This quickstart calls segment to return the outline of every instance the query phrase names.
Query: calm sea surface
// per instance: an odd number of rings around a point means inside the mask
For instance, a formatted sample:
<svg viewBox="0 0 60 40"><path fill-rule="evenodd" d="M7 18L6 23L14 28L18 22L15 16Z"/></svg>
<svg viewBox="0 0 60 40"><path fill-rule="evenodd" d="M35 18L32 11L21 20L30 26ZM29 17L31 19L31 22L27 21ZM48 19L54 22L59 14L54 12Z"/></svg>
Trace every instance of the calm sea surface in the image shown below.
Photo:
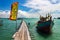
<svg viewBox="0 0 60 40"><path fill-rule="evenodd" d="M45 36L41 36L41 34L38 34L36 30L36 27L35 23L40 19L34 18L26 18L23 20L25 20L27 24L29 29L32 40L60 40L60 19L54 19L54 26L52 28L52 34L46 37ZM0 40L13 40L13 38L12 37L16 30L16 21L12 21L7 19L0 19L1 20L3 20L3 26L0 26ZM17 19L17 28L18 28L21 22L20 18L18 21ZM29 26L28 24L29 22L30 24Z"/></svg>

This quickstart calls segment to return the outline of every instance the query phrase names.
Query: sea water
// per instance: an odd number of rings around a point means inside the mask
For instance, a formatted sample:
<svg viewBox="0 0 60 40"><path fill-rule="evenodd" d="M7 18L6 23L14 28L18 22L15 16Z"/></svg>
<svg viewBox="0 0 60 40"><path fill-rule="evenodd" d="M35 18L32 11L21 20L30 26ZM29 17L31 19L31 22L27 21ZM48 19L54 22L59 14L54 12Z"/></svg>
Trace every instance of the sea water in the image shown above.
<svg viewBox="0 0 60 40"><path fill-rule="evenodd" d="M32 39L33 40L60 40L60 19L54 19L54 26L52 28L52 34L46 37L45 36L41 36L41 34L39 34L36 30L36 24L39 19L37 18L24 18L25 23L26 22L29 29L30 35ZM12 36L14 36L12 35L16 32L16 28L18 28L21 22L21 19L17 20L17 27L16 25L16 21L12 21L8 19L2 19L3 21L3 26L0 26L0 40L13 40ZM29 23L31 24L28 24Z"/></svg>
<svg viewBox="0 0 60 40"><path fill-rule="evenodd" d="M32 19L30 23L32 24L29 25L29 29L32 40L60 40L60 19L54 19L54 25L51 30L52 30L52 32L49 36L47 35L44 36L44 35L39 34L36 30L36 25L33 25L40 19L35 20L37 19L34 20L34 18L32 22Z"/></svg>
<svg viewBox="0 0 60 40"><path fill-rule="evenodd" d="M21 20L17 20L17 27L16 25L16 21L14 21L7 19L0 19L1 20L3 20L3 24L4 25L0 26L0 40L13 40L12 36L14 36L12 35L16 32L16 28L19 27Z"/></svg>

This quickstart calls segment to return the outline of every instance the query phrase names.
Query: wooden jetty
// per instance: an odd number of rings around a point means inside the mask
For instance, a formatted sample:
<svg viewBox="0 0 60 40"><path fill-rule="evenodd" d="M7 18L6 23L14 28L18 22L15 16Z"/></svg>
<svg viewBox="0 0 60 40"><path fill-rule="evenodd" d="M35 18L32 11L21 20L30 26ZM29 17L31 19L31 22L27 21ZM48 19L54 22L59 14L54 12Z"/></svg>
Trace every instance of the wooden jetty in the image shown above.
<svg viewBox="0 0 60 40"><path fill-rule="evenodd" d="M28 29L27 25L24 20L23 22L22 20L22 22L18 31L14 34L12 38L14 38L14 40L31 40L31 39Z"/></svg>

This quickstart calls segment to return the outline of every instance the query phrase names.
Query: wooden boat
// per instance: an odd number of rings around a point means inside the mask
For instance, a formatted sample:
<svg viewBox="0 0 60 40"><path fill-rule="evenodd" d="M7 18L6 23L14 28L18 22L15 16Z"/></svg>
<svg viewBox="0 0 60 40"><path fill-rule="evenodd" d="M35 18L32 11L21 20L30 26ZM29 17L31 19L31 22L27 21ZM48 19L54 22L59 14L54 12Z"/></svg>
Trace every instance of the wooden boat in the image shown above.
<svg viewBox="0 0 60 40"><path fill-rule="evenodd" d="M59 19L60 19L60 17L56 18Z"/></svg>
<svg viewBox="0 0 60 40"><path fill-rule="evenodd" d="M44 33L51 33L51 30L54 24L54 22L52 20L52 16L47 16L49 17L41 18L40 17L40 22L39 20L36 28L37 28L37 31ZM48 19L48 20L47 21L47 19Z"/></svg>

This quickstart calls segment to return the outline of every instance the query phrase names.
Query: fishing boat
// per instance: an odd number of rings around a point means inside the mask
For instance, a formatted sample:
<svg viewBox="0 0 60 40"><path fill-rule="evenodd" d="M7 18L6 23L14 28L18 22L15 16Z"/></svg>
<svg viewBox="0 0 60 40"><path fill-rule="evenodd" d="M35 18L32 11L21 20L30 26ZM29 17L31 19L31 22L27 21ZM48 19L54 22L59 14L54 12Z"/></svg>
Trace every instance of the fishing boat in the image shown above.
<svg viewBox="0 0 60 40"><path fill-rule="evenodd" d="M51 30L54 24L53 19L52 21L52 17L53 16L49 15L45 17L40 16L40 20L38 21L37 25L36 29L37 27L37 31L44 33L51 33Z"/></svg>
<svg viewBox="0 0 60 40"><path fill-rule="evenodd" d="M59 19L60 19L60 17L56 18Z"/></svg>

